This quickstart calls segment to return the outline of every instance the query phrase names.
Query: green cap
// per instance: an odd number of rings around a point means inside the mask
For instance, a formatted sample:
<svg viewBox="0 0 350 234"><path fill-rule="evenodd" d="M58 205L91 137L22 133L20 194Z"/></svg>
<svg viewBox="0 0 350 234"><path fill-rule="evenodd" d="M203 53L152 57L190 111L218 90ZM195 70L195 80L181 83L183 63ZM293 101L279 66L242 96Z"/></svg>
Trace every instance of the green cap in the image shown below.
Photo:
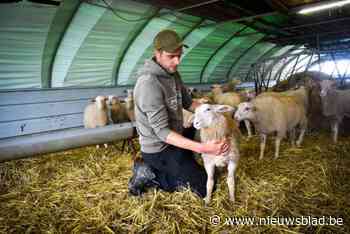
<svg viewBox="0 0 350 234"><path fill-rule="evenodd" d="M167 30L162 30L162 31L158 33L154 39L154 48L158 50L163 50L170 53L174 53L177 49L183 46L187 48L188 46L184 44L183 43L182 39L179 36L175 31L166 29Z"/></svg>

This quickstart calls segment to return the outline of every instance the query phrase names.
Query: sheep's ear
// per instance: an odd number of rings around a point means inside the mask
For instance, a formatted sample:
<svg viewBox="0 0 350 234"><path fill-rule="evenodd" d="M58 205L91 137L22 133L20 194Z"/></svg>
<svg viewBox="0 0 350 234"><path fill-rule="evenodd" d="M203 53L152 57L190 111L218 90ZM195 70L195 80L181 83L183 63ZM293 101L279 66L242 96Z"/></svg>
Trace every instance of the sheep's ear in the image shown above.
<svg viewBox="0 0 350 234"><path fill-rule="evenodd" d="M213 105L214 111L219 113L224 112L234 112L235 110L235 108L228 105Z"/></svg>

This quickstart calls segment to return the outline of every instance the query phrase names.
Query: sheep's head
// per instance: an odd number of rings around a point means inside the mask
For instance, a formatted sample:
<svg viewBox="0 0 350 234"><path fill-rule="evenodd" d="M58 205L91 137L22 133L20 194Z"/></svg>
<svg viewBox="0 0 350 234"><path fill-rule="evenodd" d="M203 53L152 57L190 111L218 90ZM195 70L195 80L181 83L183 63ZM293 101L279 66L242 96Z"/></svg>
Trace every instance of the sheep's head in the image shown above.
<svg viewBox="0 0 350 234"><path fill-rule="evenodd" d="M206 128L212 125L222 117L222 115L218 113L229 112L233 112L234 108L230 106L226 105L217 105L203 104L196 108L194 115L193 126L197 129Z"/></svg>
<svg viewBox="0 0 350 234"><path fill-rule="evenodd" d="M210 104L211 102L211 101L209 97L203 97L201 98L193 98L192 100L197 102L201 104Z"/></svg>
<svg viewBox="0 0 350 234"><path fill-rule="evenodd" d="M247 89L245 89L242 93L242 94L247 100L251 100L255 98L256 96L255 90Z"/></svg>
<svg viewBox="0 0 350 234"><path fill-rule="evenodd" d="M107 104L110 105L114 105L120 103L120 102L117 96L111 95L109 95L107 100L106 101Z"/></svg>
<svg viewBox="0 0 350 234"><path fill-rule="evenodd" d="M248 102L243 102L239 104L236 112L235 113L234 117L237 121L241 121L247 119L253 119L255 115L256 108L252 103Z"/></svg>
<svg viewBox="0 0 350 234"><path fill-rule="evenodd" d="M96 104L98 109L102 109L106 107L107 107L107 103L106 103L108 99L106 96L98 96L95 98L95 102Z"/></svg>
<svg viewBox="0 0 350 234"><path fill-rule="evenodd" d="M212 86L211 84L211 89L212 93L216 95L219 94L223 93L223 89L222 85L218 84L213 84Z"/></svg>
<svg viewBox="0 0 350 234"><path fill-rule="evenodd" d="M132 98L133 96L133 89L127 89L127 97Z"/></svg>
<svg viewBox="0 0 350 234"><path fill-rule="evenodd" d="M321 98L327 96L327 94L331 91L336 89L336 81L334 80L322 80L320 84L321 88L321 90L320 94Z"/></svg>

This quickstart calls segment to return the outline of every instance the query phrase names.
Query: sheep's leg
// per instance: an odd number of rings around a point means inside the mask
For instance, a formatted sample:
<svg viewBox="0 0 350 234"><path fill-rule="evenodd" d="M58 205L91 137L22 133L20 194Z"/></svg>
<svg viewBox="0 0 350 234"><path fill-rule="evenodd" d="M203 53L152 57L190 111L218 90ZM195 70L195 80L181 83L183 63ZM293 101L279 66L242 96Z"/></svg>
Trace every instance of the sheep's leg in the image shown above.
<svg viewBox="0 0 350 234"><path fill-rule="evenodd" d="M339 126L338 125L338 121L334 121L332 124L333 138L333 142L336 143L337 143L338 135L338 130Z"/></svg>
<svg viewBox="0 0 350 234"><path fill-rule="evenodd" d="M247 130L248 134L248 138L251 138L252 137L252 133L251 126L249 120L244 120L245 126Z"/></svg>
<svg viewBox="0 0 350 234"><path fill-rule="evenodd" d="M227 181L229 192L229 197L232 202L236 201L235 200L235 182L234 178L235 172L237 166L234 162L230 161L228 165L228 174Z"/></svg>
<svg viewBox="0 0 350 234"><path fill-rule="evenodd" d="M296 130L294 127L291 131L290 129L290 139L292 147L296 146L295 145L295 142Z"/></svg>
<svg viewBox="0 0 350 234"><path fill-rule="evenodd" d="M214 185L214 178L215 168L215 164L204 164L207 175L207 182L206 186L207 192L205 199L204 197L205 205L208 205L210 203L213 189Z"/></svg>
<svg viewBox="0 0 350 234"><path fill-rule="evenodd" d="M106 143L104 143L104 147L107 148L108 148L108 144Z"/></svg>
<svg viewBox="0 0 350 234"><path fill-rule="evenodd" d="M307 127L307 120L305 120L301 125L301 131L298 139L296 143L298 147L300 147L302 142L303 142L303 140Z"/></svg>
<svg viewBox="0 0 350 234"><path fill-rule="evenodd" d="M265 148L266 144L267 135L265 134L260 134L261 143L260 144L260 154L259 158L260 160L263 159L264 153Z"/></svg>
<svg viewBox="0 0 350 234"><path fill-rule="evenodd" d="M279 156L280 143L282 138L278 136L276 136L275 145L275 154L274 158L277 159Z"/></svg>

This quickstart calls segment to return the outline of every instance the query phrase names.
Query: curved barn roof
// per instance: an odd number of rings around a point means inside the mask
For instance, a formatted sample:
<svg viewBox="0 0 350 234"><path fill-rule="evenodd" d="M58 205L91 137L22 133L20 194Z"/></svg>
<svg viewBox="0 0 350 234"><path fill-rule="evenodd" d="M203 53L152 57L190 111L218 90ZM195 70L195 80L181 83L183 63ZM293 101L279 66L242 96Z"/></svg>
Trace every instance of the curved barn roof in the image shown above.
<svg viewBox="0 0 350 234"><path fill-rule="evenodd" d="M0 13L0 90L16 89L59 88L70 87L102 87L134 85L137 75L137 71L146 58L151 57L153 51L152 40L160 30L167 28L176 30L183 38L189 48L185 50L179 70L185 83L194 84L220 83L235 79L247 81L254 79L253 72L278 79L287 75L294 63L304 63L304 67L316 60L314 54L322 50L347 45L349 41L346 26L349 22L349 8L344 7L341 13L337 12L331 19L326 15L322 15L302 23L303 19L292 14L299 6L320 1L302 1L270 0L255 2L249 5L244 1L174 1L88 0L84 1L74 0L34 0L20 1L16 0L1 4ZM322 27L337 24L335 31L325 33ZM337 20L343 23L340 27ZM334 38L336 31L338 36Z"/></svg>

